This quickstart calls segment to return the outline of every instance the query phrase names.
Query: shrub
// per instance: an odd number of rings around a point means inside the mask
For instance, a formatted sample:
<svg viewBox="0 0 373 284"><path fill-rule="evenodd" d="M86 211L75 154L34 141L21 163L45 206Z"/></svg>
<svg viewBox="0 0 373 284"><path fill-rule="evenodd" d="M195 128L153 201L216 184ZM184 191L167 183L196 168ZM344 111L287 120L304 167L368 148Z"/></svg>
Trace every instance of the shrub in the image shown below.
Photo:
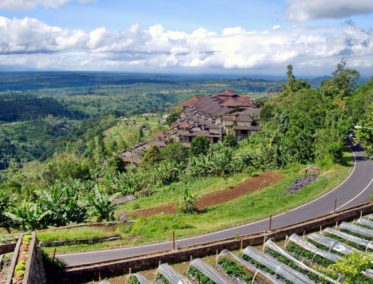
<svg viewBox="0 0 373 284"><path fill-rule="evenodd" d="M8 217L4 214L9 209L10 205L10 201L9 197L5 194L5 192L1 187L0 190L0 227L8 227L10 221Z"/></svg>
<svg viewBox="0 0 373 284"><path fill-rule="evenodd" d="M119 196L117 195L119 194L109 195L98 185L96 185L94 189L94 194L89 196L89 204L91 205L92 215L96 217L98 222L105 221L113 221L115 218L114 214L116 206L113 204L113 200Z"/></svg>
<svg viewBox="0 0 373 284"><path fill-rule="evenodd" d="M145 152L141 160L141 165L146 168L153 166L161 160L160 151L156 146L152 146L146 151Z"/></svg>
<svg viewBox="0 0 373 284"><path fill-rule="evenodd" d="M186 189L185 189L183 197L183 201L179 204L179 211L183 212L184 213L190 214L198 212L198 210L196 204L196 198Z"/></svg>
<svg viewBox="0 0 373 284"><path fill-rule="evenodd" d="M180 164L175 163L177 162L163 161L165 162L161 162L158 166L154 168L153 173L153 181L157 184L163 185L167 185L175 181L178 181L181 173L182 171L182 165Z"/></svg>
<svg viewBox="0 0 373 284"><path fill-rule="evenodd" d="M237 140L233 135L228 135L224 138L223 143L226 147L232 147L232 148L237 146L238 145Z"/></svg>
<svg viewBox="0 0 373 284"><path fill-rule="evenodd" d="M343 274L345 276L344 283L371 283L371 280L364 277L361 273L365 270L371 268L371 261L373 260L372 256L366 253L354 252L343 258L339 259L336 263L329 266L328 269L333 273Z"/></svg>
<svg viewBox="0 0 373 284"><path fill-rule="evenodd" d="M191 145L190 151L193 156L198 156L207 154L208 150L209 150L210 144L209 140L205 137L201 136L197 136L192 140Z"/></svg>
<svg viewBox="0 0 373 284"><path fill-rule="evenodd" d="M170 161L174 162L178 164L182 163L186 163L188 159L188 149L185 147L180 143L170 143L160 150L161 159L163 160Z"/></svg>
<svg viewBox="0 0 373 284"><path fill-rule="evenodd" d="M237 169L241 170L242 165L238 164L232 163L233 152L231 148L228 148L221 144L214 144L206 155L201 155L193 158L189 167L187 171L189 175L194 176L209 176L211 175L215 176L219 176L231 173L235 171L235 166L237 166Z"/></svg>

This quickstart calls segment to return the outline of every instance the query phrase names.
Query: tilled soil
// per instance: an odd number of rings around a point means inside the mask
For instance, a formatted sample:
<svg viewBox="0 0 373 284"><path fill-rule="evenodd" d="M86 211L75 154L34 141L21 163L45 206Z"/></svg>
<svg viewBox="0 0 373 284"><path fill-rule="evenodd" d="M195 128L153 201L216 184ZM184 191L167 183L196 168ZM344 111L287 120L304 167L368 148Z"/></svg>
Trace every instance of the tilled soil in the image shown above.
<svg viewBox="0 0 373 284"><path fill-rule="evenodd" d="M238 198L246 194L255 192L262 189L275 184L283 178L281 174L274 172L268 172L248 179L244 181L233 187L203 195L197 199L197 206L198 210L203 210L209 207L227 202ZM168 203L160 206L138 210L133 212L130 212L129 215L137 217L146 217L155 215L160 214L175 214L177 205L174 203Z"/></svg>

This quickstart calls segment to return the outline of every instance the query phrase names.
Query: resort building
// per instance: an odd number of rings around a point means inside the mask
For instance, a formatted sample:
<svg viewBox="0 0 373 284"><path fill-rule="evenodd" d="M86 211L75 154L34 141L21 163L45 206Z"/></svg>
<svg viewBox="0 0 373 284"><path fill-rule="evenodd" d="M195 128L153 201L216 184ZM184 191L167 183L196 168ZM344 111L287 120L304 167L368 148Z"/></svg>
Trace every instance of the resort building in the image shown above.
<svg viewBox="0 0 373 284"><path fill-rule="evenodd" d="M183 103L183 109L179 117L170 130L158 133L153 141L141 143L131 148L127 149L123 152L122 157L125 163L140 163L143 152L153 146L161 148L171 141L178 141L188 146L194 137L199 136L203 136L209 139L213 143L221 141L228 135L232 135L240 140L260 130L259 123L259 116L260 108L258 108L252 98L247 96L240 96L231 91L225 91L219 94L208 96L195 96Z"/></svg>
<svg viewBox="0 0 373 284"><path fill-rule="evenodd" d="M185 143L190 143L195 136L203 136L207 138L212 142L216 142L221 141L227 135L233 135L240 140L259 130L259 116L260 108L256 107L255 103L252 98L245 96L240 96L231 91L225 91L219 94L208 96L195 96L183 103L183 110L178 120L173 124L173 128L176 129L176 135L179 141Z"/></svg>

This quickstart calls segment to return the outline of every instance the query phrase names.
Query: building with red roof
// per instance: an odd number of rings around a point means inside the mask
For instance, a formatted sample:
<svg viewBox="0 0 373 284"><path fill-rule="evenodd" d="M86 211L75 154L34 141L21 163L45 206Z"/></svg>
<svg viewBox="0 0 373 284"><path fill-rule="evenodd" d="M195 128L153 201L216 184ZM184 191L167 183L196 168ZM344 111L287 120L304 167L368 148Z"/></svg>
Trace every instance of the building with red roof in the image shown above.
<svg viewBox="0 0 373 284"><path fill-rule="evenodd" d="M236 93L226 89L224 92L209 96L195 96L183 103L183 110L178 120L173 124L178 140L185 143L189 143L195 136L205 136L212 142L217 142L222 140L226 135L230 134L235 136L239 140L259 130L259 114L260 110L256 105L253 99L247 96L240 96Z"/></svg>

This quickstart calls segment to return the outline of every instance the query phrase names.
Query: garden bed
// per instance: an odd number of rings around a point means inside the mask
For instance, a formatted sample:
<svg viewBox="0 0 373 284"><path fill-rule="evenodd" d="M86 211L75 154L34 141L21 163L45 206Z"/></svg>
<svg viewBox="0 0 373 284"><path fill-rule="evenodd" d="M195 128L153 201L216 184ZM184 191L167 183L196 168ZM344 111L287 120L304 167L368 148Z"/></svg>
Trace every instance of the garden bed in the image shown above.
<svg viewBox="0 0 373 284"><path fill-rule="evenodd" d="M373 244L367 240L349 234L344 232L338 231L335 230L330 228L326 228L324 231L325 236L327 236L335 239L351 246L359 250L366 251L366 250L372 252L373 250Z"/></svg>
<svg viewBox="0 0 373 284"><path fill-rule="evenodd" d="M319 265L321 266L325 266L325 267L334 263L334 262L314 253L309 251L298 245L294 243L289 243L286 247L287 250L293 254L293 256L299 259L301 257L305 258L307 262L311 264L315 262Z"/></svg>
<svg viewBox="0 0 373 284"><path fill-rule="evenodd" d="M29 255L28 256L29 252L30 243L32 239L32 237L30 234L26 234L21 236L17 245L17 249L15 250L15 254L13 257L12 267L10 268L12 273L11 283L13 284L17 284L22 283L26 272L26 263L28 259ZM17 264L14 266L15 262Z"/></svg>
<svg viewBox="0 0 373 284"><path fill-rule="evenodd" d="M218 260L217 264L218 268L220 266L223 271L228 274L231 278L240 280L247 283L252 283L254 276L246 271L245 268L237 264L237 263L230 259L226 257L223 257Z"/></svg>

